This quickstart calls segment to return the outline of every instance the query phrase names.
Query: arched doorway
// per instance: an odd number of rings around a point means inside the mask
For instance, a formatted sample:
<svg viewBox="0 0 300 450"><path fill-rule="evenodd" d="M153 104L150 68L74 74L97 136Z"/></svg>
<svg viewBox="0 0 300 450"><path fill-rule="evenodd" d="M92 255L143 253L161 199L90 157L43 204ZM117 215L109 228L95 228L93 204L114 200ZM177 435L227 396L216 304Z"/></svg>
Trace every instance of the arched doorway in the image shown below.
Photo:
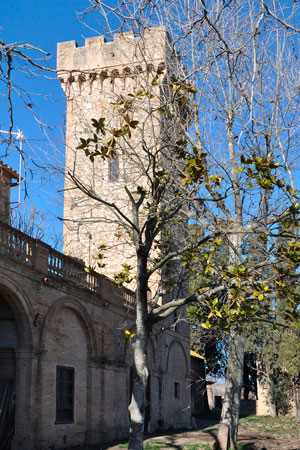
<svg viewBox="0 0 300 450"><path fill-rule="evenodd" d="M6 450L10 448L12 439L14 433L15 419L15 394L16 368L15 349L17 348L18 342L17 329L13 312L11 308L0 293L0 409L1 413L0 418L0 450Z"/></svg>
<svg viewBox="0 0 300 450"><path fill-rule="evenodd" d="M0 418L0 450L19 449L17 448L27 449L32 448L31 415L31 384L32 354L33 343L32 342L32 332L29 321L30 313L28 303L17 286L3 276L0 276L0 407L2 411Z"/></svg>

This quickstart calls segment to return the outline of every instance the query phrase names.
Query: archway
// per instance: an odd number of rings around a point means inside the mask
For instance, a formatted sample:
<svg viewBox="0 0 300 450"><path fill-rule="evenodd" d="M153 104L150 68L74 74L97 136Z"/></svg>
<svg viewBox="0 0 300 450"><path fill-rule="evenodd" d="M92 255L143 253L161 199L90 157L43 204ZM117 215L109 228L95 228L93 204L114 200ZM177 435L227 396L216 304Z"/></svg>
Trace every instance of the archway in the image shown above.
<svg viewBox="0 0 300 450"><path fill-rule="evenodd" d="M0 423L0 450L9 449L14 430L15 408L15 391L16 369L15 350L18 343L18 339L16 325L13 312L9 305L0 294L0 406L1 410Z"/></svg>
<svg viewBox="0 0 300 450"><path fill-rule="evenodd" d="M4 450L10 449L13 441L19 440L23 441L27 439L24 435L25 428L29 433L29 420L30 412L27 407L28 413L28 417L24 417L24 410L30 403L29 399L31 379L30 380L31 366L32 344L32 337L30 325L28 318L29 310L27 303L19 289L8 280L0 280L5 282L5 284L0 282L0 406L1 410L0 423L0 449ZM24 361L24 355L26 355L26 361Z"/></svg>
<svg viewBox="0 0 300 450"><path fill-rule="evenodd" d="M91 389L89 361L95 350L95 341L91 322L85 309L76 301L66 298L57 300L50 308L43 321L40 344L43 351L40 367L40 382L41 386L40 411L40 442L45 447L53 443L56 447L85 445L88 438L91 419L90 415L92 396Z"/></svg>
<svg viewBox="0 0 300 450"><path fill-rule="evenodd" d="M164 411L164 415L167 420L168 427L169 426L183 427L190 424L190 392L189 371L189 364L187 360L187 353L181 342L175 338L170 345L167 360L167 366L166 403L168 405L168 409Z"/></svg>

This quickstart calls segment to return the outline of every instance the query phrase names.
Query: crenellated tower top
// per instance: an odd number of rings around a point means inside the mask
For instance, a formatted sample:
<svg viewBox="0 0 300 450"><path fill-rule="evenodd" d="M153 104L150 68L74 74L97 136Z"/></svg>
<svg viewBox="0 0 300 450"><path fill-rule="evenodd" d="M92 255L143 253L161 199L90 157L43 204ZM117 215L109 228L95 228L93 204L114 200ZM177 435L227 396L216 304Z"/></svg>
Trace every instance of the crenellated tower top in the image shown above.
<svg viewBox="0 0 300 450"><path fill-rule="evenodd" d="M135 36L133 32L120 33L114 35L114 40L107 43L104 36L99 36L85 39L85 45L80 48L75 40L57 44L57 72L63 88L75 82L81 83L86 80L92 82L97 79L134 77L142 73L149 73L165 66L169 39L165 27L155 27L145 31L143 38Z"/></svg>

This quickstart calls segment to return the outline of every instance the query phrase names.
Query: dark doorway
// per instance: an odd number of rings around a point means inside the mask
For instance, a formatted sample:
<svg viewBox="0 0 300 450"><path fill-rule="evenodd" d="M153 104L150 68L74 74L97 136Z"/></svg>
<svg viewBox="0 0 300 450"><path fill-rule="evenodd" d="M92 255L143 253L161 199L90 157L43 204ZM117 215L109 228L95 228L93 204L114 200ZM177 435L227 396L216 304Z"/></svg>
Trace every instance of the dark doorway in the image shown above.
<svg viewBox="0 0 300 450"><path fill-rule="evenodd" d="M11 446L11 442L14 434L15 410L15 388L16 370L15 349L17 346L17 331L13 313L7 302L0 296L0 372L0 450L9 450Z"/></svg>

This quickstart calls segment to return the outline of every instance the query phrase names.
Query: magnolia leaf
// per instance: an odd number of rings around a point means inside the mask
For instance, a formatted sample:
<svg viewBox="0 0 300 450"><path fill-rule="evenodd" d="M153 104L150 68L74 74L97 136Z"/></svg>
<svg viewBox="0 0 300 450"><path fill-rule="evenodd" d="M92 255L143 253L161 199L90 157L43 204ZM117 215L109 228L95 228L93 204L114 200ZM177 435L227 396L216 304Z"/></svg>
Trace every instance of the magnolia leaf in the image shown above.
<svg viewBox="0 0 300 450"><path fill-rule="evenodd" d="M131 330L126 330L124 331L125 335L125 337L128 341L129 340L136 336L136 332L135 334L132 328Z"/></svg>

